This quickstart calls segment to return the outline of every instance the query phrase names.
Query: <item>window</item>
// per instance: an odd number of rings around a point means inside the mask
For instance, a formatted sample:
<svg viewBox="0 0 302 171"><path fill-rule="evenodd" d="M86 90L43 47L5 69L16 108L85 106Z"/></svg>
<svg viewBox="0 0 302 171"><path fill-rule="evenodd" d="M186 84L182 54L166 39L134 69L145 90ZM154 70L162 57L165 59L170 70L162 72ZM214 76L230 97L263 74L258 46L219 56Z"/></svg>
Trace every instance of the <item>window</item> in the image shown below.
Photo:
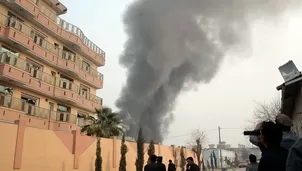
<svg viewBox="0 0 302 171"><path fill-rule="evenodd" d="M79 90L80 95L79 93L80 96L86 98L84 99L89 99L90 89L88 87L81 85L80 86L80 92Z"/></svg>
<svg viewBox="0 0 302 171"><path fill-rule="evenodd" d="M77 125L81 127L86 126L84 125L88 125L85 123L85 117L89 115L88 114L83 112L79 112L77 116Z"/></svg>
<svg viewBox="0 0 302 171"><path fill-rule="evenodd" d="M34 42L39 45L42 46L43 46L44 42L44 40L45 38L38 34L35 34L34 37Z"/></svg>
<svg viewBox="0 0 302 171"><path fill-rule="evenodd" d="M75 58L76 54L67 48L65 47L63 47L62 58L68 60L73 61L71 62L75 62Z"/></svg>
<svg viewBox="0 0 302 171"><path fill-rule="evenodd" d="M85 72L89 73L90 71L90 64L85 61L82 61L82 68Z"/></svg>
<svg viewBox="0 0 302 171"><path fill-rule="evenodd" d="M17 63L17 59L19 55L19 53L15 51L4 46L2 46L1 49L2 55L0 57L0 63L4 63L9 64L15 66Z"/></svg>
<svg viewBox="0 0 302 171"><path fill-rule="evenodd" d="M1 51L2 52L7 52L12 54L16 56L19 56L19 52L16 51L3 45L2 44Z"/></svg>
<svg viewBox="0 0 302 171"><path fill-rule="evenodd" d="M8 12L8 21L7 26L12 27L20 31L22 30L22 26L24 22L24 21L16 16L10 12Z"/></svg>
<svg viewBox="0 0 302 171"><path fill-rule="evenodd" d="M71 110L71 108L60 104L57 105L58 116L58 120L61 121L65 122L69 121L69 114Z"/></svg>
<svg viewBox="0 0 302 171"><path fill-rule="evenodd" d="M41 79L42 76L43 66L38 64L35 62L31 60L27 59L26 62L26 71L30 73L32 77L34 77L40 79Z"/></svg>
<svg viewBox="0 0 302 171"><path fill-rule="evenodd" d="M56 77L56 72L55 71L51 71L51 75L54 77Z"/></svg>
<svg viewBox="0 0 302 171"><path fill-rule="evenodd" d="M46 42L47 44L46 40L46 36L41 33L40 32L36 30L32 30L31 33L31 38L32 38L34 39L34 43L37 44L42 47L46 47Z"/></svg>
<svg viewBox="0 0 302 171"><path fill-rule="evenodd" d="M8 106L6 107L10 106L11 101L12 99L13 89L12 87L8 87L1 85L0 86L0 106Z"/></svg>
<svg viewBox="0 0 302 171"><path fill-rule="evenodd" d="M55 43L54 42L54 47L55 49L59 49L59 44Z"/></svg>
<svg viewBox="0 0 302 171"><path fill-rule="evenodd" d="M37 106L39 106L39 99L29 95L25 94L21 94L21 110L25 112L30 115L35 115L37 110Z"/></svg>
<svg viewBox="0 0 302 171"><path fill-rule="evenodd" d="M72 88L72 86L73 80L65 76L61 75L60 80L59 86L64 89L68 89L71 90Z"/></svg>
<svg viewBox="0 0 302 171"><path fill-rule="evenodd" d="M13 94L13 88L12 87L8 87L1 85L0 86L0 94Z"/></svg>

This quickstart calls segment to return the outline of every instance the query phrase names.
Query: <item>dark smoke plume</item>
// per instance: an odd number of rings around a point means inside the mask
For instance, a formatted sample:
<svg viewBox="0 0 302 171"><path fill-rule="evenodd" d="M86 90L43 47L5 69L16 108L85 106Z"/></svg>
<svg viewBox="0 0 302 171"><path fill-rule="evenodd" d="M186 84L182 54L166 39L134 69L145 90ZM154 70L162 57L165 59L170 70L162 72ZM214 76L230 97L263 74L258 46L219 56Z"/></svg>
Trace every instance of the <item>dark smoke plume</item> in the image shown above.
<svg viewBox="0 0 302 171"><path fill-rule="evenodd" d="M228 50L233 50L235 47L242 48L248 47L250 23L254 20L259 19L269 20L278 18L286 10L301 4L302 0L135 0L128 8L124 16L125 31L128 36L124 51L120 58L120 63L127 68L128 75L126 84L122 90L120 98L116 102L117 106L121 111L125 122L129 127L128 135L136 137L139 127L142 127L146 138L155 140L161 142L170 124L173 120L173 110L175 100L182 90L188 90L193 85L210 82L218 71L221 62Z"/></svg>

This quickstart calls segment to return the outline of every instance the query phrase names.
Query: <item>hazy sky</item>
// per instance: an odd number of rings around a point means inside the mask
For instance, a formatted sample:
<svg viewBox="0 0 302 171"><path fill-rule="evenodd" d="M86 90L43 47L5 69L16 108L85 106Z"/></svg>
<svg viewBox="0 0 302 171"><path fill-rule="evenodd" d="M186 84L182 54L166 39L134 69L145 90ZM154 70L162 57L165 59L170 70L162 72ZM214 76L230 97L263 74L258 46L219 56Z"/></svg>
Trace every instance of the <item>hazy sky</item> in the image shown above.
<svg viewBox="0 0 302 171"><path fill-rule="evenodd" d="M283 80L278 70L279 66L285 63L289 60L293 60L299 69L302 68L302 58L300 57L302 53L302 31L302 13L294 12L288 12L276 23L266 23L260 20L255 22L252 29L252 45L248 51L243 53L236 52L236 56L231 55L225 59L215 78L208 84L202 84L197 87L195 91L185 92L178 98L175 110L175 119L169 130L169 134L163 144L174 144L179 145L184 144L188 137L188 133L195 129L206 130L208 138L208 143L218 143L218 138L217 127L228 128L222 130L222 140L235 146L239 143L250 145L242 134L242 130L252 117L254 108L256 104L255 101L260 102L267 101L280 94L275 88L283 82ZM123 46L126 39L123 29L122 18L124 11L131 0L106 1L100 0L89 0L81 1L67 0L61 0L62 3L68 7L68 13L61 17L81 28L86 36L106 52L106 66L98 69L105 75L104 88L96 93L104 99L104 104L115 109L115 101L119 96L120 91L125 81L126 75L125 71L119 64L118 60L119 56L123 50Z"/></svg>

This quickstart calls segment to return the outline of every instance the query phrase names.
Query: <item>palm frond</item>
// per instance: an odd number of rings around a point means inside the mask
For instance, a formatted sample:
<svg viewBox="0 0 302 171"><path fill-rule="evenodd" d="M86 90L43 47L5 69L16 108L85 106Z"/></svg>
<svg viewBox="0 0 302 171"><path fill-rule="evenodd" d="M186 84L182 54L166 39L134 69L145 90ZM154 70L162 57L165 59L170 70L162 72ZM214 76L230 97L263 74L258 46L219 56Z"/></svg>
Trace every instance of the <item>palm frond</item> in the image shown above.
<svg viewBox="0 0 302 171"><path fill-rule="evenodd" d="M113 113L111 108L104 107L103 109L99 110L96 109L96 114L97 118L91 117L93 116L88 116L87 119L88 120L92 121L92 124L84 126L81 131L82 133L86 133L87 135L92 136L108 138L112 136L118 136L122 134L124 132L122 128L122 120L118 117L119 115L118 113L114 112Z"/></svg>

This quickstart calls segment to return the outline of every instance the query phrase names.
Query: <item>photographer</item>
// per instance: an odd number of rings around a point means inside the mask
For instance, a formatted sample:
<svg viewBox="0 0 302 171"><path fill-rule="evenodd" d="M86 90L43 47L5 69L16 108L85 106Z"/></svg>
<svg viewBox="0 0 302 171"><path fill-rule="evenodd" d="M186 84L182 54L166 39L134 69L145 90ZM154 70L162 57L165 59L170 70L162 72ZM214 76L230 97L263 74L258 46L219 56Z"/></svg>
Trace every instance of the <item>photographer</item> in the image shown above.
<svg viewBox="0 0 302 171"><path fill-rule="evenodd" d="M281 140L282 142L282 131L278 128L277 124L274 123L270 121L268 122L264 122L262 123L262 127L259 131L259 135L258 136L260 144L262 144L264 148L262 152L262 157L259 164L258 171L285 171L287 157L288 155L288 150L280 146Z"/></svg>
<svg viewBox="0 0 302 171"><path fill-rule="evenodd" d="M283 133L281 144L281 147L283 147L287 149L288 150L291 148L296 141L298 139L296 135L294 135L291 131L291 126L293 125L292 121L287 115L283 114L278 114L275 121L277 126ZM264 147L259 146L259 141L257 136L250 136L250 142L255 145L259 147L260 149ZM259 130L261 128L262 124L263 123L259 123L256 127L255 130Z"/></svg>

